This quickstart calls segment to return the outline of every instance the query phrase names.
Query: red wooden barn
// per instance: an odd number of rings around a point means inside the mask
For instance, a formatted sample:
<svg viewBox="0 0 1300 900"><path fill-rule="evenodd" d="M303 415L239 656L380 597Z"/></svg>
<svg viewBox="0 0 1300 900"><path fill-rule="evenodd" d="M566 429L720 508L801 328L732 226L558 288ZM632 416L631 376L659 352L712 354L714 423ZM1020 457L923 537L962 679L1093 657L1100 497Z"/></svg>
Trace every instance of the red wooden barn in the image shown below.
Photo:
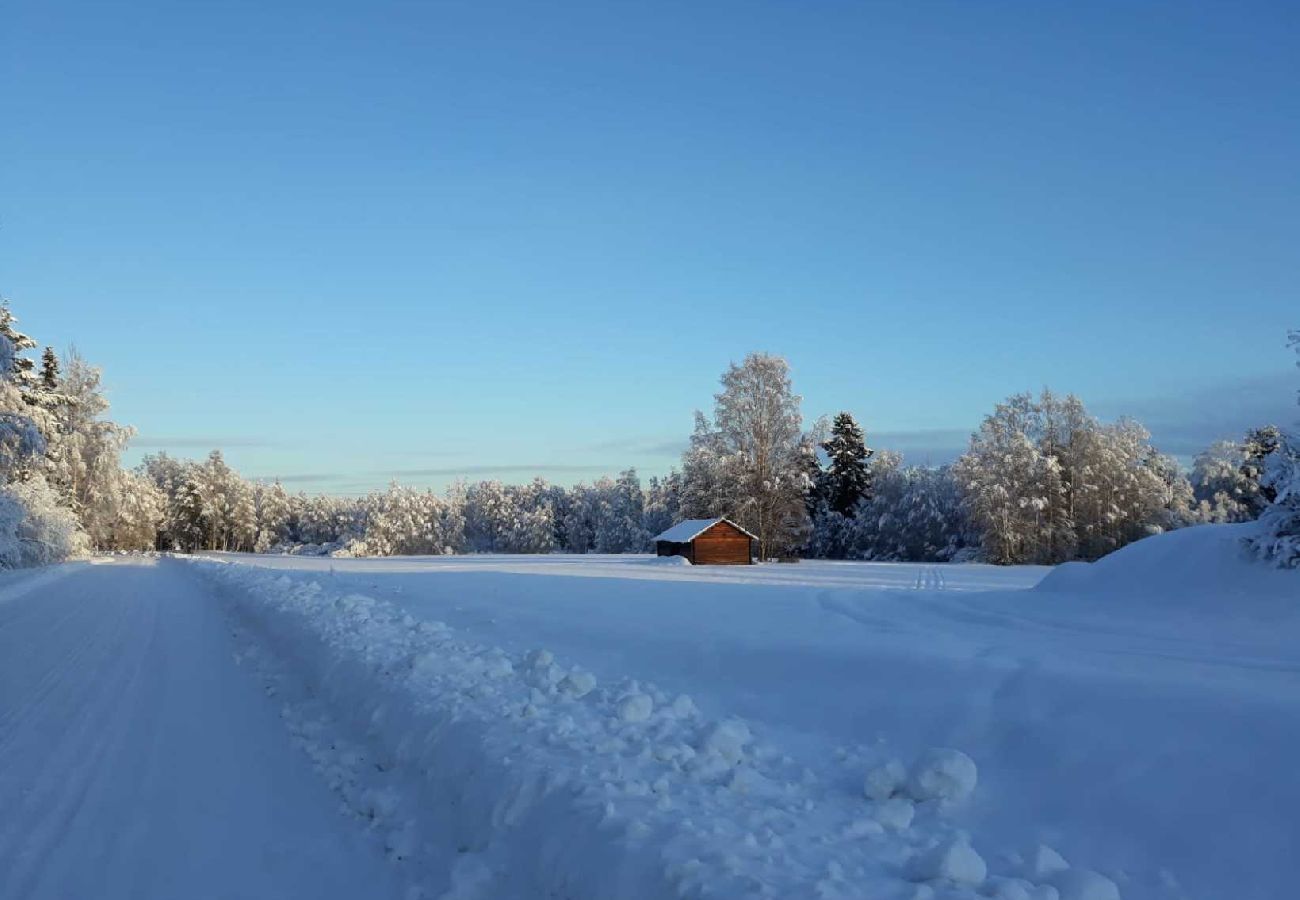
<svg viewBox="0 0 1300 900"><path fill-rule="evenodd" d="M657 556L683 556L695 565L721 564L752 564L752 542L758 540L755 536L726 518L684 520L654 538Z"/></svg>

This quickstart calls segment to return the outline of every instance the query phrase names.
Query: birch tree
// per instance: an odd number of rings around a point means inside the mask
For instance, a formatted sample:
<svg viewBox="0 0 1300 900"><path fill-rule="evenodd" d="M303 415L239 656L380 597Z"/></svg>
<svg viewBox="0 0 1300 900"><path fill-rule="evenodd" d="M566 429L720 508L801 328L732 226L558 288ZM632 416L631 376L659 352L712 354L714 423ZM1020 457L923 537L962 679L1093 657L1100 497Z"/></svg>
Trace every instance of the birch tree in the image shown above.
<svg viewBox="0 0 1300 900"><path fill-rule="evenodd" d="M735 509L728 512L758 537L760 560L776 552L790 552L806 538L808 519L804 498L810 487L801 455L801 398L793 393L787 361L771 354L751 353L740 365L732 364L721 378L723 390L715 396L714 427L716 450L722 458L724 477L734 481Z"/></svg>

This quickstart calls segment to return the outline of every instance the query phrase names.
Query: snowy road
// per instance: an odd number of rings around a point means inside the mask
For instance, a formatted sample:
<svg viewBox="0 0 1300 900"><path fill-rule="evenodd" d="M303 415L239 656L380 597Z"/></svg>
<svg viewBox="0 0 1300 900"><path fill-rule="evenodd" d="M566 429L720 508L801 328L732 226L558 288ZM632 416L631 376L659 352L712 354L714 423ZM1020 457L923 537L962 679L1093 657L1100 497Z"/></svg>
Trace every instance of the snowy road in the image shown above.
<svg viewBox="0 0 1300 900"><path fill-rule="evenodd" d="M353 821L337 813L337 801L293 746L273 702L234 660L229 629L203 581L185 567L170 561L126 560L95 564L73 564L32 574L6 575L0 589L0 898L84 898L145 900L149 898L398 897L383 853Z"/></svg>

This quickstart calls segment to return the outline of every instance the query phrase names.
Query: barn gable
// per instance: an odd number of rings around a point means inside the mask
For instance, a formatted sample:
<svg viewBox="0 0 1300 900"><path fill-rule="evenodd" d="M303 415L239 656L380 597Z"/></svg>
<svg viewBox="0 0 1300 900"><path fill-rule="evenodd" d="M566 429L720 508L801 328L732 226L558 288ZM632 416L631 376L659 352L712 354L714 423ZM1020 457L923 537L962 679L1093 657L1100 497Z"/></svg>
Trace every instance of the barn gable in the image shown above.
<svg viewBox="0 0 1300 900"><path fill-rule="evenodd" d="M653 538L654 542L665 541L675 543L684 543L689 542L716 525L724 523L736 531L752 540L757 540L757 537L724 517L703 519L690 519L680 522Z"/></svg>

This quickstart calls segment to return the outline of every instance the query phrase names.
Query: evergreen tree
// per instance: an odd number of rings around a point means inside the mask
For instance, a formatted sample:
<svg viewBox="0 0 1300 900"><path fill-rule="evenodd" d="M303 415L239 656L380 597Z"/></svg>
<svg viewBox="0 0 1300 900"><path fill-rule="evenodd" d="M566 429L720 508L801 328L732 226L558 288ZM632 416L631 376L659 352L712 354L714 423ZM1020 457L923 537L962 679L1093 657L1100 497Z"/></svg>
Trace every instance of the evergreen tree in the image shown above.
<svg viewBox="0 0 1300 900"><path fill-rule="evenodd" d="M53 392L58 389L59 379L59 366L57 357L52 347L46 346L42 355L42 365L40 377L40 384L42 389L48 392Z"/></svg>
<svg viewBox="0 0 1300 900"><path fill-rule="evenodd" d="M1257 517L1255 506L1260 487L1258 481L1248 477L1244 445L1235 441L1216 441L1195 457L1190 478L1194 493L1198 520L1211 523L1231 523L1249 521Z"/></svg>
<svg viewBox="0 0 1300 900"><path fill-rule="evenodd" d="M831 510L844 516L853 517L860 501L871 497L871 473L867 461L875 452L866 446L864 432L849 412L841 412L834 419L830 438L821 445L828 458L828 465L818 492L825 500Z"/></svg>
<svg viewBox="0 0 1300 900"><path fill-rule="evenodd" d="M1300 422L1295 428L1287 431L1277 430L1276 445L1266 453L1265 468L1261 484L1271 490L1273 499L1260 517L1261 529L1246 542L1262 558L1269 560L1278 567L1300 569ZM1300 356L1300 330L1288 332L1288 345ZM1295 364L1300 367L1300 360Z"/></svg>
<svg viewBox="0 0 1300 900"><path fill-rule="evenodd" d="M10 360L10 374L14 383L21 389L25 390L31 388L35 379L33 361L23 356L24 352L37 346L35 341L25 334L16 330L15 325L18 319L12 314L8 299L0 298L0 335L8 339L13 351Z"/></svg>
<svg viewBox="0 0 1300 900"><path fill-rule="evenodd" d="M1270 424L1248 431L1243 442L1244 460L1241 465L1241 474L1258 488L1251 504L1253 516L1257 516L1276 499L1277 494L1276 489L1270 484L1260 482L1266 469L1269 456L1277 451L1281 440L1281 430L1276 426Z"/></svg>

